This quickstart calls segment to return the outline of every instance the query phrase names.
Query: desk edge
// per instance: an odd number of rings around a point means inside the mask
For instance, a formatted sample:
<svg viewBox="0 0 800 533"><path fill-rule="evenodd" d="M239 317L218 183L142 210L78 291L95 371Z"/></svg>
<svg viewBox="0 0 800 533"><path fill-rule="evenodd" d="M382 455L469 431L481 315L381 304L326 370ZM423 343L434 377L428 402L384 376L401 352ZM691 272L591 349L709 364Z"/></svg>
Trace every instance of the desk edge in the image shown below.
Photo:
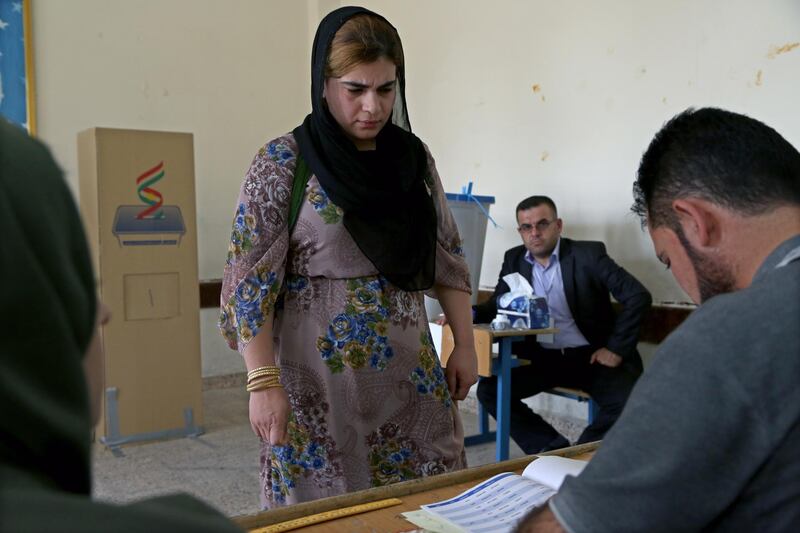
<svg viewBox="0 0 800 533"><path fill-rule="evenodd" d="M383 499L400 497L479 479L484 479L500 473L522 469L532 461L535 456L526 456L521 458L469 468L449 473L401 482L391 485L373 488L260 512L256 514L232 517L233 521L241 527L248 530L291 520L305 516ZM539 455L557 455L567 457L572 457L595 451L601 442L597 441L548 452Z"/></svg>

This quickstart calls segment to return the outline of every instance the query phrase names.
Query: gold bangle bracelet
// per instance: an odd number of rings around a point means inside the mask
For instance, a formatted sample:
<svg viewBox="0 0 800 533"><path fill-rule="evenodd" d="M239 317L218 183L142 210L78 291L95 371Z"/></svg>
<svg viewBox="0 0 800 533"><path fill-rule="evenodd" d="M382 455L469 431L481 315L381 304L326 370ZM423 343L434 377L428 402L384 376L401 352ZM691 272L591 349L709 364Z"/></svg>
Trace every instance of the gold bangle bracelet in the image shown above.
<svg viewBox="0 0 800 533"><path fill-rule="evenodd" d="M279 376L260 376L248 381L248 385L259 382L273 381L277 381L279 380Z"/></svg>
<svg viewBox="0 0 800 533"><path fill-rule="evenodd" d="M270 367L259 367L248 371L248 375L261 372L279 372L281 368L274 366Z"/></svg>
<svg viewBox="0 0 800 533"><path fill-rule="evenodd" d="M275 366L262 366L250 370L248 373L252 373L260 371L279 371L281 367Z"/></svg>
<svg viewBox="0 0 800 533"><path fill-rule="evenodd" d="M271 388L282 387L282 384L278 382L274 382L262 383L260 382L252 385L249 385L246 389L247 392L255 392Z"/></svg>
<svg viewBox="0 0 800 533"><path fill-rule="evenodd" d="M248 373L248 380L251 380L257 377L268 375L280 375L280 370L258 370L260 371L255 371Z"/></svg>
<svg viewBox="0 0 800 533"><path fill-rule="evenodd" d="M279 382L279 380L278 376L267 376L263 377L260 377L250 381L246 384L249 386L254 385L258 383Z"/></svg>
<svg viewBox="0 0 800 533"><path fill-rule="evenodd" d="M273 373L277 374L280 373L280 367L271 365L269 366L263 366L255 368L247 372L248 379L252 378L254 375L264 373Z"/></svg>
<svg viewBox="0 0 800 533"><path fill-rule="evenodd" d="M248 385L260 380L267 379L274 379L276 380L280 377L276 375L268 375L264 376L260 376L254 377L254 378L247 381Z"/></svg>

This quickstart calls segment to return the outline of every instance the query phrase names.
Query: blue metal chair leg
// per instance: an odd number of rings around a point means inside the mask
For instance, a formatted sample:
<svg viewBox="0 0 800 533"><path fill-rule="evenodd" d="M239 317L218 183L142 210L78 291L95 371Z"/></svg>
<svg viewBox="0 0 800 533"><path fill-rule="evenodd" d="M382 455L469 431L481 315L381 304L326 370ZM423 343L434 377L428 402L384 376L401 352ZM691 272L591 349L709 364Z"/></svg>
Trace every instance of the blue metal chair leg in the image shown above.
<svg viewBox="0 0 800 533"><path fill-rule="evenodd" d="M499 345L500 350L499 357L497 388L497 423L496 446L496 461L502 461L507 460L509 456L510 408L511 366L511 353L512 337L505 337L500 340Z"/></svg>
<svg viewBox="0 0 800 533"><path fill-rule="evenodd" d="M464 442L466 446L470 446L495 441L495 432L489 430L489 413L478 400L477 410L479 434L465 436Z"/></svg>
<svg viewBox="0 0 800 533"><path fill-rule="evenodd" d="M478 400L478 419L479 429L480 435L484 436L490 434L489 425L489 415L488 411L484 408L482 404Z"/></svg>
<svg viewBox="0 0 800 533"><path fill-rule="evenodd" d="M593 423L597 416L598 411L598 407L596 403L593 399L589 399L588 404L588 424L590 425Z"/></svg>

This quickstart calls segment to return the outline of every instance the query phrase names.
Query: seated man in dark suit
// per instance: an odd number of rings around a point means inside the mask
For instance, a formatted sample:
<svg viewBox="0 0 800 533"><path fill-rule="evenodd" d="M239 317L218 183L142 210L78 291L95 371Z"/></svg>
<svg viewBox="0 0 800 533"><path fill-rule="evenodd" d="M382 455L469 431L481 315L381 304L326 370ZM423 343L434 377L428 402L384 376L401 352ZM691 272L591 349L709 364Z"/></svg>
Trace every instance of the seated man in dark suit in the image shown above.
<svg viewBox="0 0 800 533"><path fill-rule="evenodd" d="M488 323L496 316L498 297L510 290L502 278L508 274L517 272L530 282L536 295L545 295L558 332L551 343L537 342L534 336L514 344L513 353L532 362L512 370L510 435L527 454L569 446L569 442L552 427L523 403L523 399L557 386L576 388L586 391L599 406L598 414L577 440L582 443L601 439L621 413L629 394L642 370L642 362L636 347L640 325L651 304L651 296L645 287L610 258L602 242L576 241L561 237L563 225L553 201L545 196L533 196L521 201L516 210L518 229L524 244L506 251L498 283L488 302L474 306L475 323ZM480 379L477 394L482 405L496 418L497 378ZM623 306L622 311L615 315L609 293Z"/></svg>

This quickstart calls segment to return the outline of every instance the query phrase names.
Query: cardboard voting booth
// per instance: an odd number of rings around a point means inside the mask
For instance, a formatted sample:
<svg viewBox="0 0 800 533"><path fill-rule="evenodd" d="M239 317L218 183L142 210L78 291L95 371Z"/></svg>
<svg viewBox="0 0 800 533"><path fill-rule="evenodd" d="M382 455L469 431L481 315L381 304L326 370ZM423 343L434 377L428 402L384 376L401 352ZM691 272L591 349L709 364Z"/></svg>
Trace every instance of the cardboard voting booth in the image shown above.
<svg viewBox="0 0 800 533"><path fill-rule="evenodd" d="M105 352L103 417L97 430L102 442L113 449L130 442L182 436L193 436L201 433L202 411L196 218L194 176L193 137L188 133L180 133L94 128L78 134L80 203L88 233L101 298L111 309L113 320L101 330Z"/></svg>

